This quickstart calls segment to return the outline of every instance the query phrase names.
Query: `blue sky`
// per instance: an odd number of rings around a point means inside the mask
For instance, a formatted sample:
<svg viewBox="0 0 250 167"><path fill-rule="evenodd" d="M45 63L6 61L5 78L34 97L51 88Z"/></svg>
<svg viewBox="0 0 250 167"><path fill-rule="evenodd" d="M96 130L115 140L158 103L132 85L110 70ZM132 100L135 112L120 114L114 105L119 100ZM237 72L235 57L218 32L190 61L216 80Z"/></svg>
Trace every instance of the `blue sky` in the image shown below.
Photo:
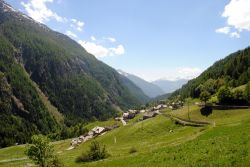
<svg viewBox="0 0 250 167"><path fill-rule="evenodd" d="M14 7L27 14L34 19L47 25L53 29L68 35L92 53L100 60L117 69L121 69L126 72L138 75L143 78L150 81L162 78L174 80L180 78L185 78L189 79L198 75L204 70L216 61L225 57L230 53L249 46L250 42L250 0L153 0L67 0L5 0Z"/></svg>

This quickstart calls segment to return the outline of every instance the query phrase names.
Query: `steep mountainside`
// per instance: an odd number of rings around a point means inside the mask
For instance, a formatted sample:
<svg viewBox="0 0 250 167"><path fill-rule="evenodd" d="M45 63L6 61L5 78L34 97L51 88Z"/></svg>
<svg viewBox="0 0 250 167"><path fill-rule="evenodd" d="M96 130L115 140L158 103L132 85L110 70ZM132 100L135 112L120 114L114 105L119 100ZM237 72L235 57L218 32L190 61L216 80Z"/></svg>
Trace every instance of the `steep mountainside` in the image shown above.
<svg viewBox="0 0 250 167"><path fill-rule="evenodd" d="M172 96L180 95L184 97L192 96L193 97L198 97L200 93L201 88L203 87L207 87L210 91L211 93L216 92L220 86L225 85L227 85L231 87L235 87L246 84L246 83L250 81L250 47L245 48L247 49L237 51L237 52L231 54L225 58L215 63L205 71L198 77L197 78L190 81L180 89L173 93Z"/></svg>
<svg viewBox="0 0 250 167"><path fill-rule="evenodd" d="M128 78L122 75L121 76L122 81L131 92L133 92L134 95L139 99L140 99L141 104L142 103L145 103L149 101L150 99L150 97L148 97L141 87L132 81Z"/></svg>
<svg viewBox="0 0 250 167"><path fill-rule="evenodd" d="M160 95L164 94L164 91L156 85L152 83L146 81L141 78L136 76L122 71L123 70L118 70L119 73L124 76L130 80L142 90L148 97L153 98Z"/></svg>
<svg viewBox="0 0 250 167"><path fill-rule="evenodd" d="M87 121L93 119L106 119L116 114L120 107L125 109L139 104L145 101L147 97L142 92L134 94L134 90L138 88L129 80L120 75L118 72L95 58L77 43L66 36L51 30L44 25L36 22L27 16L15 10L2 0L0 0L0 59L1 89L0 93L1 121L1 127L0 132L1 136L0 141L4 143L4 139L14 135L12 143L18 139L22 139L27 140L31 133L41 132L45 133L50 132L58 125L61 119L56 117L63 117L58 111L63 114L65 124L69 126L83 121ZM21 138L17 132L18 130L22 136ZM129 83L130 87L126 87ZM11 125L15 126L12 129Z"/></svg>
<svg viewBox="0 0 250 167"><path fill-rule="evenodd" d="M162 80L158 80L151 82L161 88L164 92L165 93L171 93L180 88L185 84L189 81L188 80L182 79L174 81L167 80L161 79Z"/></svg>
<svg viewBox="0 0 250 167"><path fill-rule="evenodd" d="M52 132L58 127L60 123L56 121L56 118L51 114L50 109L43 102L35 88L32 83L29 77L26 73L21 65L17 63L15 58L16 52L12 45L0 34L0 126L0 147L4 147L16 143L23 143L29 140L30 136L35 133L47 133Z"/></svg>

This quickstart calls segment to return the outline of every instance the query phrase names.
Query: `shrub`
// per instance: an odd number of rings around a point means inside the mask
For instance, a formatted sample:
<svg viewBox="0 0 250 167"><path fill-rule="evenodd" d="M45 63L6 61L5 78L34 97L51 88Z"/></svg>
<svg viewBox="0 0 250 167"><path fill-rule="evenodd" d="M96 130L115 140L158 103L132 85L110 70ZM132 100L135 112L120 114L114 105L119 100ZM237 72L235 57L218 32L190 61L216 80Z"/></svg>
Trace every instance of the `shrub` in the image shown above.
<svg viewBox="0 0 250 167"><path fill-rule="evenodd" d="M224 86L220 88L218 92L218 96L217 96L220 103L223 104L230 104L232 101L233 100L233 96L231 90L227 87Z"/></svg>
<svg viewBox="0 0 250 167"><path fill-rule="evenodd" d="M57 156L55 155L54 151L53 146L48 143L50 142L49 140L46 136L40 135L33 135L31 139L32 143L33 144L29 145L25 153L26 153L27 156L32 160L40 167L60 167L64 165L59 161L59 160Z"/></svg>
<svg viewBox="0 0 250 167"><path fill-rule="evenodd" d="M130 154L137 152L137 149L135 147L131 147L129 151Z"/></svg>
<svg viewBox="0 0 250 167"><path fill-rule="evenodd" d="M212 107L208 105L200 109L201 115L206 116L206 117L210 115L211 113L212 115Z"/></svg>
<svg viewBox="0 0 250 167"><path fill-rule="evenodd" d="M247 104L247 101L244 95L244 91L242 90L235 90L233 93L234 104L243 105L243 104Z"/></svg>
<svg viewBox="0 0 250 167"><path fill-rule="evenodd" d="M244 94L245 98L248 103L250 103L250 82L248 82L245 89Z"/></svg>
<svg viewBox="0 0 250 167"><path fill-rule="evenodd" d="M99 160L104 159L110 156L107 151L105 146L100 144L99 142L95 141L93 141L90 146L88 151L86 153L82 153L81 155L76 158L76 162L88 162L95 161Z"/></svg>
<svg viewBox="0 0 250 167"><path fill-rule="evenodd" d="M209 99L210 99L211 95L208 91L203 91L200 95L200 100L206 103Z"/></svg>

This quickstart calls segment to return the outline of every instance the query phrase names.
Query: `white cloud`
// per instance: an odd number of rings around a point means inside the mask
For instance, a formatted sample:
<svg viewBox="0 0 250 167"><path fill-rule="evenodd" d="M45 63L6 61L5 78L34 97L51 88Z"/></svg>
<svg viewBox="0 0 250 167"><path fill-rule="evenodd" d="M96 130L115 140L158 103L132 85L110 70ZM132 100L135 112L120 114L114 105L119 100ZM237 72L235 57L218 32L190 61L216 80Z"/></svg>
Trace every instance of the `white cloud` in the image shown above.
<svg viewBox="0 0 250 167"><path fill-rule="evenodd" d="M90 42L79 40L78 43L83 47L90 53L97 57L97 58L104 57L109 55L109 50L103 46L101 45L95 44L94 42Z"/></svg>
<svg viewBox="0 0 250 167"><path fill-rule="evenodd" d="M150 82L153 81L161 79L166 80L171 80L173 81L181 79L185 79L189 80L199 76L202 72L203 70L197 67L178 67L174 68L162 67L152 67L148 66L148 68L143 68L137 67L133 68L131 67L126 69L126 68L124 69L126 72L134 74L141 77Z"/></svg>
<svg viewBox="0 0 250 167"><path fill-rule="evenodd" d="M192 79L196 77L201 74L202 70L200 68L194 67L182 67L177 69L177 74L176 76L186 79Z"/></svg>
<svg viewBox="0 0 250 167"><path fill-rule="evenodd" d="M74 33L68 30L67 30L65 34L69 36L69 37L76 38L77 38L77 35Z"/></svg>
<svg viewBox="0 0 250 167"><path fill-rule="evenodd" d="M91 40L94 41L96 41L96 38L93 36L91 36Z"/></svg>
<svg viewBox="0 0 250 167"><path fill-rule="evenodd" d="M231 0L225 7L223 12L221 16L227 19L227 26L216 30L217 33L221 33L228 34L230 37L235 38L240 38L240 32L245 30L248 31L250 30L250 0ZM235 29L235 32L230 32L230 29L233 29L231 28Z"/></svg>
<svg viewBox="0 0 250 167"><path fill-rule="evenodd" d="M227 18L227 24L235 28L240 31L245 30L250 30L250 0L231 0L229 4L226 5L224 11L222 15L223 17Z"/></svg>
<svg viewBox="0 0 250 167"><path fill-rule="evenodd" d="M76 19L71 19L72 24L70 25L71 27L77 29L75 30L82 31L83 30L84 22L80 21Z"/></svg>
<svg viewBox="0 0 250 167"><path fill-rule="evenodd" d="M233 38L240 38L240 34L237 32L232 32L231 34L230 32L230 37Z"/></svg>
<svg viewBox="0 0 250 167"><path fill-rule="evenodd" d="M41 23L43 23L50 20L50 19L54 19L59 22L65 22L68 20L65 18L60 16L56 13L49 9L46 5L46 3L53 3L53 0L29 0L27 3L23 2L21 2L21 4L25 9L25 10L29 16L33 18L35 20Z"/></svg>
<svg viewBox="0 0 250 167"><path fill-rule="evenodd" d="M95 57L100 58L109 56L122 55L125 53L125 50L123 46L121 45L119 45L115 48L108 48L104 46L97 44L93 42L84 41L82 40L78 40L78 43L90 53L94 55Z"/></svg>
<svg viewBox="0 0 250 167"><path fill-rule="evenodd" d="M230 27L221 27L223 28L219 28L215 30L216 33L220 33L227 34L230 32Z"/></svg>
<svg viewBox="0 0 250 167"><path fill-rule="evenodd" d="M116 42L116 39L112 37L110 37L106 38L106 39L113 43Z"/></svg>
<svg viewBox="0 0 250 167"><path fill-rule="evenodd" d="M115 48L111 48L108 50L112 51L110 52L116 55L123 55L125 53L125 49L124 49L123 45L119 45Z"/></svg>

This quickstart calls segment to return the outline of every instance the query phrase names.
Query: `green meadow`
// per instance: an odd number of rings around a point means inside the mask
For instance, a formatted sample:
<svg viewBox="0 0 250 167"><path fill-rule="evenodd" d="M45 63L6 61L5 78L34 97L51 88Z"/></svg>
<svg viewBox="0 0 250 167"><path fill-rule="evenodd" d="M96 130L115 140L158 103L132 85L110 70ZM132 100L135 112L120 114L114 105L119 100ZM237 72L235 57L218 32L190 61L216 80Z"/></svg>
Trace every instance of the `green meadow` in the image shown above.
<svg viewBox="0 0 250 167"><path fill-rule="evenodd" d="M143 115L138 115L125 126L121 126L116 129L94 139L105 145L108 151L111 156L107 159L95 162L85 163L75 163L76 157L87 150L92 140L85 142L73 150L65 151L70 145L70 139L53 143L56 152L65 165L71 167L123 167L127 166L132 167L147 167L157 166L161 167L171 166L223 166L250 166L250 109L234 110L214 110L208 117L200 115L200 108L194 104L189 107L191 120L210 121L211 125L204 127L194 127L177 125L168 118L160 114L154 118L142 121L138 121ZM24 157L25 145L5 148L0 150L0 167L19 167L34 164ZM168 110L161 111L186 119L188 118L188 108L186 105L184 108L172 111ZM111 120L104 122L95 122L88 125L89 129L98 125L102 126L112 124L116 121ZM137 151L130 153L131 147Z"/></svg>

